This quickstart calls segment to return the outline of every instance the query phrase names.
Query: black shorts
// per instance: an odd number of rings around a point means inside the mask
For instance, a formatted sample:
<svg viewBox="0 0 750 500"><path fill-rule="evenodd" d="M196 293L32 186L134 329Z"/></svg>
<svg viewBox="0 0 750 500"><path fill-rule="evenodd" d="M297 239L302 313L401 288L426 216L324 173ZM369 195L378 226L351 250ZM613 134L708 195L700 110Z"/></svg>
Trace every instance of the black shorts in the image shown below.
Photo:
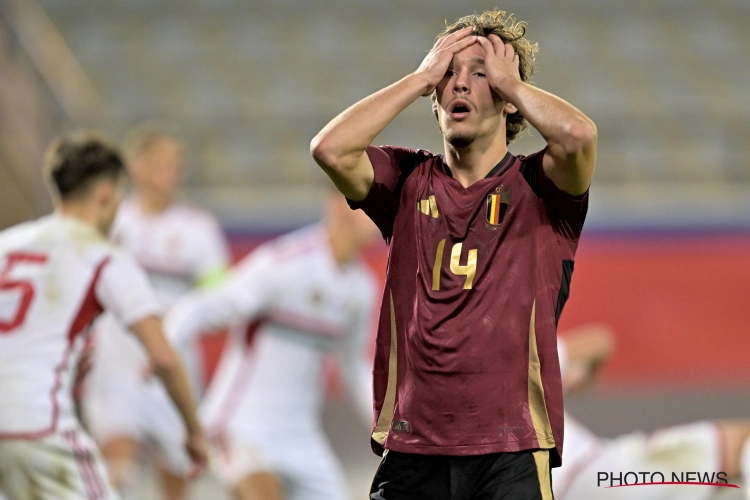
<svg viewBox="0 0 750 500"><path fill-rule="evenodd" d="M387 451L383 458L374 478L369 499L377 500L552 500L551 475L548 450L527 450L519 452L511 452L472 456L440 456L409 454Z"/></svg>

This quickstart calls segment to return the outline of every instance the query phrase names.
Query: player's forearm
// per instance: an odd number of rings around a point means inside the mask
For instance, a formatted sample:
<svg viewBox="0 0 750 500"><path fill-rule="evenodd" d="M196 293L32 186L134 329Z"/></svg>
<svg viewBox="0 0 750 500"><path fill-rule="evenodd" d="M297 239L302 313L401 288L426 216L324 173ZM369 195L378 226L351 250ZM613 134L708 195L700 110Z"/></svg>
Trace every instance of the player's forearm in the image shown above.
<svg viewBox="0 0 750 500"><path fill-rule="evenodd" d="M173 305L164 317L164 326L167 337L174 346L181 352L203 335L216 332L230 324L231 313L227 302L218 301L212 298L212 292L190 292Z"/></svg>
<svg viewBox="0 0 750 500"><path fill-rule="evenodd" d="M566 101L550 93L524 82L508 79L499 92L505 101L515 105L532 126L539 131L548 144L561 147L567 154L576 154L588 147L594 146L596 142L597 130L595 124L582 112Z"/></svg>
<svg viewBox="0 0 750 500"><path fill-rule="evenodd" d="M414 73L354 104L332 120L316 135L311 144L311 152L316 161L325 169L340 171L353 170L358 166L359 160L378 134L383 131L392 120L426 91L427 83L423 76Z"/></svg>
<svg viewBox="0 0 750 500"><path fill-rule="evenodd" d="M160 378L168 393L178 410L186 427L188 435L195 435L200 433L201 429L196 410L196 405L186 371L178 355L173 350L173 357L169 362L154 366L154 373Z"/></svg>
<svg viewBox="0 0 750 500"><path fill-rule="evenodd" d="M515 105L532 126L538 130L548 144L547 154L551 161L545 161L544 167L546 173L558 188L572 195L581 195L587 190L592 178L596 162L596 153L597 131L595 124L582 112L562 99L536 87L520 81L515 81L505 86L504 91L501 95L506 101Z"/></svg>
<svg viewBox="0 0 750 500"><path fill-rule="evenodd" d="M185 347L193 342L199 337L203 327L202 322L202 316L198 314L192 297L189 293L172 306L164 316L164 327L165 333L170 342L175 346L178 351L182 351Z"/></svg>

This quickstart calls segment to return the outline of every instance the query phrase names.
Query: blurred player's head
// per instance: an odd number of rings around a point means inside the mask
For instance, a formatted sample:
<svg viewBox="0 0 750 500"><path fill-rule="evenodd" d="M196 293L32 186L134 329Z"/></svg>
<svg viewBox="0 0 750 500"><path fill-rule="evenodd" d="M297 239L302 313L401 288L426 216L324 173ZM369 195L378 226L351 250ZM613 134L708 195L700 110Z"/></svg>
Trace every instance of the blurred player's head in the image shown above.
<svg viewBox="0 0 750 500"><path fill-rule="evenodd" d="M124 162L118 150L102 138L92 134L78 134L57 139L49 147L45 156L44 172L57 207L84 207L92 222L105 234L109 231L119 205L124 195L126 174Z"/></svg>
<svg viewBox="0 0 750 500"><path fill-rule="evenodd" d="M161 198L165 203L171 202L176 195L181 179L183 156L183 145L179 138L166 126L152 122L148 122L131 129L126 136L124 146L128 169L136 191L142 195Z"/></svg>
<svg viewBox="0 0 750 500"><path fill-rule="evenodd" d="M447 142L456 147L465 147L473 143L478 136L496 131L500 123L502 113L506 112L505 123L506 145L515 140L528 125L525 119L514 105L503 102L499 95L492 91L484 75L484 66L482 62L484 57L484 50L480 44L473 44L454 55L453 62L448 72L431 96L435 116ZM487 37L492 34L496 35L505 43L511 44L519 58L519 71L521 80L527 83L533 75L535 54L539 46L525 38L526 24L518 21L503 11L494 10L463 17L446 27L436 39L468 27L473 27L472 34ZM459 104L454 102L457 98L468 100L468 116L455 120L451 118L450 110Z"/></svg>
<svg viewBox="0 0 750 500"><path fill-rule="evenodd" d="M352 210L348 205L345 198L332 187L329 192L328 198L326 202L326 223L335 246L339 245L342 260L347 260L356 256L361 250L377 241L379 234L377 227L362 210Z"/></svg>

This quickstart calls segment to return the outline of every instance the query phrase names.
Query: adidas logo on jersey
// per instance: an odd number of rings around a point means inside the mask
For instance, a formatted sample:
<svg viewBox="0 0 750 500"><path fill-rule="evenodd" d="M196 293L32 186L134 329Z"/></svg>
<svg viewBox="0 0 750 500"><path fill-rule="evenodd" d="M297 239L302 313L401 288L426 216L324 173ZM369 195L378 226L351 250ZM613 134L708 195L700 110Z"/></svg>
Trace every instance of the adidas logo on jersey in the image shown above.
<svg viewBox="0 0 750 500"><path fill-rule="evenodd" d="M430 195L428 199L422 199L417 202L417 210L421 212L434 218L439 218L439 213L435 197L434 195Z"/></svg>

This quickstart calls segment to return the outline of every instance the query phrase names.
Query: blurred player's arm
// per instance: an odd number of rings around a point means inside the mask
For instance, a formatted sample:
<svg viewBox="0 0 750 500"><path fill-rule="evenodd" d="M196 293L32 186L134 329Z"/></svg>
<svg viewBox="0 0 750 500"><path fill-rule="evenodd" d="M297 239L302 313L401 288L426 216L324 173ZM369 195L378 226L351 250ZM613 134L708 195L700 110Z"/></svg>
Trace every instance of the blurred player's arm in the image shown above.
<svg viewBox="0 0 750 500"><path fill-rule="evenodd" d="M468 28L440 38L416 71L393 84L367 97L345 110L331 121L316 135L311 144L311 155L331 179L340 192L353 201L361 201L366 197L374 181L374 169L365 150L390 122L419 97L430 95L444 76L455 53L476 42L476 37L470 36L472 29Z"/></svg>
<svg viewBox="0 0 750 500"><path fill-rule="evenodd" d="M568 392L583 388L594 381L599 370L612 354L615 346L615 337L613 329L605 324L594 323L585 325L560 333L558 340L558 349L560 361L563 389Z"/></svg>
<svg viewBox="0 0 750 500"><path fill-rule="evenodd" d="M161 379L182 417L188 436L185 446L192 460L197 472L205 466L207 455L207 445L197 415L195 402L186 372L179 357L165 336L161 321L158 316L159 306L144 271L137 264L130 254L116 253L104 267L96 289L97 299L124 324L133 332L146 351L153 372Z"/></svg>
<svg viewBox="0 0 750 500"><path fill-rule="evenodd" d="M149 316L129 325L130 329L136 336L146 351L154 374L162 381L168 393L178 410L186 427L188 438L186 446L195 464L203 466L206 459L206 445L196 411L196 405L185 369L179 356L168 341L162 328L161 320L155 316Z"/></svg>
<svg viewBox="0 0 750 500"><path fill-rule="evenodd" d="M272 293L272 273L275 267L269 264L269 256L261 251L245 258L228 276L222 283L210 289L193 291L183 296L170 308L165 317L165 327L168 337L181 350L202 335L215 333L235 322L252 320L266 305Z"/></svg>
<svg viewBox="0 0 750 500"><path fill-rule="evenodd" d="M596 160L597 129L592 120L572 105L558 97L521 80L518 69L519 60L510 44L505 44L495 35L491 35L487 38L479 36L478 40L485 52L485 68L490 86L505 102L516 108L543 137L549 146L543 159L543 166L545 173L558 188L574 196L582 195L588 188L593 176Z"/></svg>

